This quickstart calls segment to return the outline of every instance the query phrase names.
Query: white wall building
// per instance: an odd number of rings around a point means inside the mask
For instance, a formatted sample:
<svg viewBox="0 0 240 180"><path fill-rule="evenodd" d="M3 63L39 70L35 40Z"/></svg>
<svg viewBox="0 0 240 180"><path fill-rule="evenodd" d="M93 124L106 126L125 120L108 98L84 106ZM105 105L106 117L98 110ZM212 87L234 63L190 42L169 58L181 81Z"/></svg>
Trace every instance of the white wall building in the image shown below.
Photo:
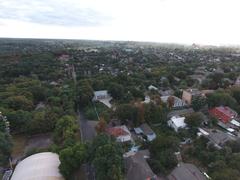
<svg viewBox="0 0 240 180"><path fill-rule="evenodd" d="M185 119L185 117L178 117L175 116L171 117L172 118L168 121L168 125L173 128L177 133L178 131L178 129L181 128L186 128L187 125L186 124L184 121Z"/></svg>

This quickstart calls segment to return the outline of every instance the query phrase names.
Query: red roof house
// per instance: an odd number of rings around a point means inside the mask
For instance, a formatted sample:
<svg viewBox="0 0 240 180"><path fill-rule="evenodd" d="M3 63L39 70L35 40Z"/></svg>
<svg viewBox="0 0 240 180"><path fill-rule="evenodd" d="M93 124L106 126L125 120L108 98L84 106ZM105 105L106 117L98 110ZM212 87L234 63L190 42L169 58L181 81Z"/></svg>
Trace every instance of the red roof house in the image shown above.
<svg viewBox="0 0 240 180"><path fill-rule="evenodd" d="M125 125L121 125L123 126L118 126L109 128L106 130L108 134L109 134L115 137L118 142L122 142L131 141L131 134L128 129Z"/></svg>
<svg viewBox="0 0 240 180"><path fill-rule="evenodd" d="M231 119L235 118L238 114L233 110L230 108L226 106L225 107L221 106L220 107L216 107L209 110L209 113L213 116L217 118L224 123L228 123Z"/></svg>

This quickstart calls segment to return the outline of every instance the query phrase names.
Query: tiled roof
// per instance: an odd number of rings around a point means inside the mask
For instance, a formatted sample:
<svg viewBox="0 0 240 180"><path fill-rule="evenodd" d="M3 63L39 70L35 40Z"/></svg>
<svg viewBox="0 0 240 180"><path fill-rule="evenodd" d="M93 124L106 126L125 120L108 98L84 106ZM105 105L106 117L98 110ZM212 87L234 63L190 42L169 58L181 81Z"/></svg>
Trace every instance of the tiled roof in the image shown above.
<svg viewBox="0 0 240 180"><path fill-rule="evenodd" d="M130 134L121 127L111 127L113 128L108 128L107 131L109 134L115 137L124 136Z"/></svg>
<svg viewBox="0 0 240 180"><path fill-rule="evenodd" d="M209 110L209 113L220 120L225 123L227 123L233 118L237 116L237 113L233 110L231 108L224 106L226 107L221 106L220 107L216 107Z"/></svg>

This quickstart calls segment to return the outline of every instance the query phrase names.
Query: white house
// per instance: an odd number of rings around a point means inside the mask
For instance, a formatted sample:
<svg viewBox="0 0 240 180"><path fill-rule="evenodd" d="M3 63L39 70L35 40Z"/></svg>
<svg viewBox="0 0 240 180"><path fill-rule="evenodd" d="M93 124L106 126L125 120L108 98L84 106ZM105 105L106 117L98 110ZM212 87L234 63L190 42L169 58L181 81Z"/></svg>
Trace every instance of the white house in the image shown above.
<svg viewBox="0 0 240 180"><path fill-rule="evenodd" d="M112 106L110 102L112 98L108 93L108 91L106 90L103 90L99 91L94 91L94 94L93 101L98 101L104 104L109 108L113 107Z"/></svg>
<svg viewBox="0 0 240 180"><path fill-rule="evenodd" d="M94 91L94 96L93 100L95 101L109 98L111 96L109 95L107 90L102 90L100 91Z"/></svg>
<svg viewBox="0 0 240 180"><path fill-rule="evenodd" d="M152 85L151 84L148 88L148 90L156 90L157 92L158 88Z"/></svg>
<svg viewBox="0 0 240 180"><path fill-rule="evenodd" d="M117 142L125 142L132 141L131 134L127 127L124 125L120 126L118 126L109 128L107 129L107 133L115 137Z"/></svg>
<svg viewBox="0 0 240 180"><path fill-rule="evenodd" d="M177 133L178 131L178 129L181 128L185 128L187 126L184 121L185 119L185 117L178 117L175 116L171 117L172 118L168 121L168 125L173 128Z"/></svg>

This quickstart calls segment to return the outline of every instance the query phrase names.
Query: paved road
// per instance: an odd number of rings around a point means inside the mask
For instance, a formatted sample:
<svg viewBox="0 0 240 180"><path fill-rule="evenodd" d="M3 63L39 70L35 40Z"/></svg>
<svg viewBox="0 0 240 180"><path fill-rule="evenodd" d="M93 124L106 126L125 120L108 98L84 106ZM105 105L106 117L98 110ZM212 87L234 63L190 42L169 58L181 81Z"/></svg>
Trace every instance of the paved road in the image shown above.
<svg viewBox="0 0 240 180"><path fill-rule="evenodd" d="M80 111L79 114L79 121L81 134L82 138L81 136L83 142L89 141L91 142L96 135L95 126L98 123L95 121L89 121L89 120L85 118L84 114Z"/></svg>
<svg viewBox="0 0 240 180"><path fill-rule="evenodd" d="M95 121L89 121L89 120L85 118L84 114L80 111L79 114L79 121L81 137L82 141L84 142L88 141L91 142L96 135L95 126L98 123ZM93 167L88 163L87 163L83 165L84 170L86 174L87 180L95 180L95 173Z"/></svg>

